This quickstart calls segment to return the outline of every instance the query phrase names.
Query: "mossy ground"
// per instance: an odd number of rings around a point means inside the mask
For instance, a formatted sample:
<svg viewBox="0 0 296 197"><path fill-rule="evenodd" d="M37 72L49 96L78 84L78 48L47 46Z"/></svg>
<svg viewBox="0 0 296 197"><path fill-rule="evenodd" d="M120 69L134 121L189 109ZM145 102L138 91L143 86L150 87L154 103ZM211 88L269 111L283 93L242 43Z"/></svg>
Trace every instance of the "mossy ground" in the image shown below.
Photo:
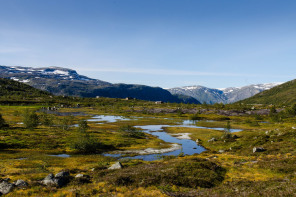
<svg viewBox="0 0 296 197"><path fill-rule="evenodd" d="M224 132L211 129L204 129L173 127L169 127L164 130L170 133L191 133L190 137L194 140L199 139L200 144L208 150L199 155L176 157L165 157L157 161L149 162L138 160L122 160L123 170L111 171L105 169L117 160L113 158L103 156L98 153L113 150L118 150L154 148L165 148L169 145L151 135L145 134L145 138L130 138L120 132L120 127L127 125L147 125L151 124L174 125L185 119L189 119L191 114L167 113L154 114L135 112L136 109L151 108L153 105L139 102L132 105L116 104L111 99L109 104L103 103L97 107L67 108L61 109L60 112L82 112L86 114L73 117L73 124L77 124L81 120L89 119L91 115L104 114L122 115L142 118L135 118L130 120L111 123L98 124L99 122L89 122L90 127L87 131L90 135L98 139L103 146L99 149L97 154L91 154L85 155L77 153L70 148L70 144L77 135L77 128L71 127L66 131L54 125L50 127L41 125L32 130L27 129L18 123L22 122L22 113L28 108L36 110L41 106L0 106L0 112L11 127L0 130L1 149L0 154L0 178L23 179L29 182L30 186L24 190L16 190L6 196L183 196L243 196L285 196L292 195L296 190L296 132L292 127L296 125L294 117L278 123L272 123L267 115L259 120L252 116L241 116L225 117L214 113L200 114L202 120L197 122L197 126L212 127L225 127L229 120L232 128L243 129L241 132L233 133L238 138L223 138ZM90 174L92 183L78 183L73 180L66 187L60 188L45 187L36 183L50 173L56 173L63 169L68 169L72 175L80 173ZM48 155L66 153L73 155L67 159ZM267 150L263 152L253 153L253 147L262 147ZM62 117L54 115L54 119L57 123ZM218 141L208 142L213 137ZM174 105L161 107L174 108ZM109 106L113 106L112 110L107 110ZM203 120L217 120L212 122ZM172 170L169 174L167 169ZM223 149L223 153L218 152Z"/></svg>

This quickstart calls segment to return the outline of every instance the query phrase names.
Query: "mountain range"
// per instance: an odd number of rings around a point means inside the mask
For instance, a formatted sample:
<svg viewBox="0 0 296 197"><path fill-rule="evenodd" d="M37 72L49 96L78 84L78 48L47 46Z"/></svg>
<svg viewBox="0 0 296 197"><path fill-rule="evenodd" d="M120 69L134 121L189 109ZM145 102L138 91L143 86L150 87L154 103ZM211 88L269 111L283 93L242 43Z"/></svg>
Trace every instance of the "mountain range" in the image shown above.
<svg viewBox="0 0 296 197"><path fill-rule="evenodd" d="M113 84L102 80L94 79L78 74L75 70L59 67L42 67L38 68L14 66L0 66L0 78L5 78L24 83L40 90L47 91L55 95L75 96L84 97L96 97L98 96L116 98L124 98L129 97L144 100L182 103L195 103L193 104L206 103L210 104L217 103L233 103L253 96L263 91L268 90L283 83L271 83L251 85L242 87L216 88L209 88L197 85L195 86L189 86L166 89L163 89L159 87L152 87L143 85L131 84Z"/></svg>
<svg viewBox="0 0 296 197"><path fill-rule="evenodd" d="M267 83L265 84L259 84L251 85L240 87L233 87L216 89L214 88L209 88L202 86L190 86L180 87L168 89L167 90L173 94L180 94L190 96L197 99L201 102L204 103L204 102L209 104L218 103L233 103L253 96L263 91L268 90L272 88L281 84L283 83Z"/></svg>
<svg viewBox="0 0 296 197"><path fill-rule="evenodd" d="M173 102L179 103L182 102L199 104L199 101L189 96L183 95L172 95L170 92L159 87L152 87L143 85L127 84L114 84L96 79L93 79L79 74L74 70L66 68L56 67L47 67L37 68L27 67L11 66L13 67L5 66L0 66L0 78L5 78L24 83L41 90L47 91L55 95L75 96L84 97L96 97L98 96L116 98L124 98L128 97L137 99L154 101Z"/></svg>

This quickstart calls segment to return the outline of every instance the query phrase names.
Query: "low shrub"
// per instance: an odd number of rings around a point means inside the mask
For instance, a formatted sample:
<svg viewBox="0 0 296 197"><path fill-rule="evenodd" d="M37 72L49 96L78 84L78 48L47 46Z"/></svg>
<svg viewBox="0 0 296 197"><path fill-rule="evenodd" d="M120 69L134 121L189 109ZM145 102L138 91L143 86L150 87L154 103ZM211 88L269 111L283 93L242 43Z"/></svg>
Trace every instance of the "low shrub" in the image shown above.
<svg viewBox="0 0 296 197"><path fill-rule="evenodd" d="M209 188L221 183L224 179L225 169L219 166L212 162L202 159L195 158L197 159L176 160L172 160L165 163L144 164L127 168L117 172L108 174L104 179L111 183L115 185L124 186L137 186L139 187L158 186L175 185L184 187L195 188L200 187Z"/></svg>

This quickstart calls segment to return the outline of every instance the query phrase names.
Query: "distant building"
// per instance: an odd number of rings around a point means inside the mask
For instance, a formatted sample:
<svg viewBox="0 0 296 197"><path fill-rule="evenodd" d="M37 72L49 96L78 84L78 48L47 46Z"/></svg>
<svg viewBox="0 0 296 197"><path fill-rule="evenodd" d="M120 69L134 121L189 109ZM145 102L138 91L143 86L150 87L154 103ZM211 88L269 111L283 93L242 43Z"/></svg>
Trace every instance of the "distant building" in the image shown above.
<svg viewBox="0 0 296 197"><path fill-rule="evenodd" d="M130 97L126 97L125 100L132 100L134 98Z"/></svg>
<svg viewBox="0 0 296 197"><path fill-rule="evenodd" d="M155 104L163 104L163 102L161 101L156 101Z"/></svg>
<svg viewBox="0 0 296 197"><path fill-rule="evenodd" d="M100 96L96 96L96 98L100 98Z"/></svg>

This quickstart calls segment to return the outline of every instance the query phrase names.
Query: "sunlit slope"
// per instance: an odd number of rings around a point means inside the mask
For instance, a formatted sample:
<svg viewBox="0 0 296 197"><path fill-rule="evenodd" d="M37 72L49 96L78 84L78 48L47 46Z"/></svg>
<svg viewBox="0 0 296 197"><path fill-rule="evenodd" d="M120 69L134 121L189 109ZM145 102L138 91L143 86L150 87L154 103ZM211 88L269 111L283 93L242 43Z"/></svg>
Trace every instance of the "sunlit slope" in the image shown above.
<svg viewBox="0 0 296 197"><path fill-rule="evenodd" d="M275 87L269 90L264 91L254 96L244 100L240 101L240 102L248 104L287 104L287 105L296 103L296 80L292 80L285 83L281 85Z"/></svg>

